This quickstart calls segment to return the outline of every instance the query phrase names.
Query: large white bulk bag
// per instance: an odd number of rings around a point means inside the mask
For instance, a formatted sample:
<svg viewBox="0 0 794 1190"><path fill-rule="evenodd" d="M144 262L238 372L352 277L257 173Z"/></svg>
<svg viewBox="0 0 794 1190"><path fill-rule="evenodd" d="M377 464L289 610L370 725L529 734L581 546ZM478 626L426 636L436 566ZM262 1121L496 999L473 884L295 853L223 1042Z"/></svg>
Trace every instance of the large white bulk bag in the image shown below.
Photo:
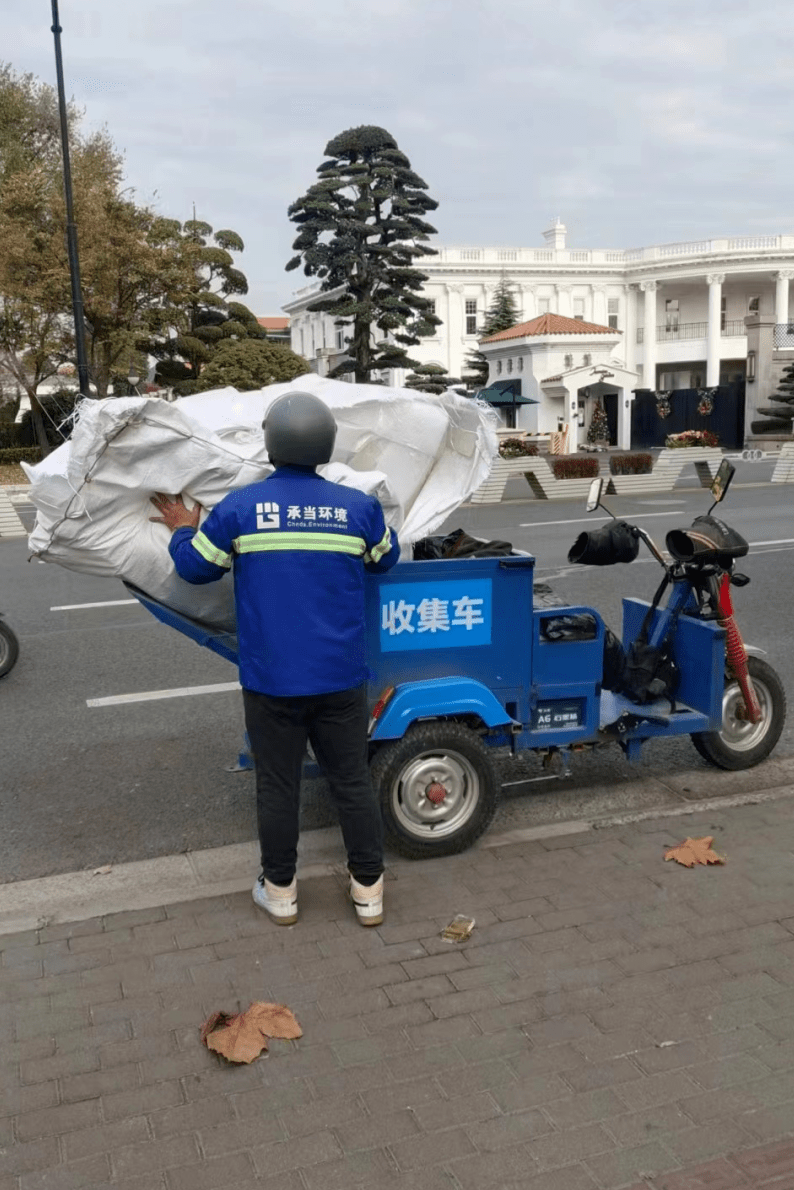
<svg viewBox="0 0 794 1190"><path fill-rule="evenodd" d="M37 466L25 466L37 515L29 547L40 558L80 572L125 579L168 606L229 632L235 627L231 576L206 586L191 586L177 577L168 552L169 530L148 520L155 512L149 501L153 492L180 493L209 511L230 491L261 479L270 473L261 428L266 410L279 395L299 389L317 394L332 410L339 426L333 460L318 471L329 479L375 494L404 546L432 532L486 480L497 452L496 418L489 406L449 391L438 398L385 386L348 384L312 375L244 394L229 388L186 397L172 404L159 399L134 397L82 402L72 437Z"/></svg>

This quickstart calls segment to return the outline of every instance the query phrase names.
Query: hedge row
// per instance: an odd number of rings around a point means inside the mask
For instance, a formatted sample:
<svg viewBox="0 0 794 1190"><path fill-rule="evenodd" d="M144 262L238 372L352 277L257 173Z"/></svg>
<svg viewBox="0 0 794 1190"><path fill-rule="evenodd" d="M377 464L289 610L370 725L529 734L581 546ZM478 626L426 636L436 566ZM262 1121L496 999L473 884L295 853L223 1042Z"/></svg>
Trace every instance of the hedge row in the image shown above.
<svg viewBox="0 0 794 1190"><path fill-rule="evenodd" d="M0 421L0 449L6 449L22 445L20 433L21 428L19 423Z"/></svg>
<svg viewBox="0 0 794 1190"><path fill-rule="evenodd" d="M599 461L593 458L568 457L570 458L555 458L552 463L553 472L557 479L587 478L597 478L600 472Z"/></svg>
<svg viewBox="0 0 794 1190"><path fill-rule="evenodd" d="M7 464L17 464L21 462L33 463L37 463L41 461L41 449L38 447L13 447L11 448L0 449L0 465Z"/></svg>
<svg viewBox="0 0 794 1190"><path fill-rule="evenodd" d="M652 471L653 459L650 453L635 453L637 454L615 455L610 458L610 472L614 475L633 475L650 474Z"/></svg>

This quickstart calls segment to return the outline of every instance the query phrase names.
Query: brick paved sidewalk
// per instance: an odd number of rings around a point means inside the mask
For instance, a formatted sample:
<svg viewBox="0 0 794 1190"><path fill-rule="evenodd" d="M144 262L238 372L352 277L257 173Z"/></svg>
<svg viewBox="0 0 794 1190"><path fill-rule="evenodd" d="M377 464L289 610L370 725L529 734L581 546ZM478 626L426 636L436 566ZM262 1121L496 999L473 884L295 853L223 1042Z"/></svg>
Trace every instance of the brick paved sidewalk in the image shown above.
<svg viewBox="0 0 794 1190"><path fill-rule="evenodd" d="M366 932L356 925L340 879L325 876L303 882L300 922L293 930L274 927L244 894L124 914L0 938L0 1190L206 1190L345 1190L362 1185L373 1190L587 1190L628 1186L670 1190L794 1187L794 827L788 800L471 851L453 859L391 865L385 926ZM305 1032L298 1042L272 1042L271 1053L249 1066L228 1067L198 1044L198 1025L211 1010L244 1008L251 998L283 1001L295 1011ZM707 832L729 859L725 867L690 870L662 861L662 845ZM441 941L438 930L458 911L477 917L473 938L460 946Z"/></svg>

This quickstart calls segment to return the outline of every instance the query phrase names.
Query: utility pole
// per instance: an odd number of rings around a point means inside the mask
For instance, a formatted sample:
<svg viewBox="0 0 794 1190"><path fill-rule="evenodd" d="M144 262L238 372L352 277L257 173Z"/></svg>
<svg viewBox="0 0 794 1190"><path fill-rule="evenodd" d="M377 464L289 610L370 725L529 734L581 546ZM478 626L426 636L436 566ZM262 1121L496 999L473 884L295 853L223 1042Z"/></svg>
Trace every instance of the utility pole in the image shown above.
<svg viewBox="0 0 794 1190"><path fill-rule="evenodd" d="M58 0L52 0L52 31L54 36L62 147L64 185L67 219L66 235L70 272L79 390L85 396L90 396L88 363L86 349L84 316L79 263L77 231L74 216L68 132L68 126L60 36L62 31L59 21Z"/></svg>

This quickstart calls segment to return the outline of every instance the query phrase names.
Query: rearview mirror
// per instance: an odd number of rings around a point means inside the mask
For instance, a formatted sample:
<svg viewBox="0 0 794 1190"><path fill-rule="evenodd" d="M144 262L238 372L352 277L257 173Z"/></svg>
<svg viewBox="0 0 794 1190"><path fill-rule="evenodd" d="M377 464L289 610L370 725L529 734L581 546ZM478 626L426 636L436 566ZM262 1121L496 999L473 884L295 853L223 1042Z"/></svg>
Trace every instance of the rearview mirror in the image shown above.
<svg viewBox="0 0 794 1190"><path fill-rule="evenodd" d="M715 504L721 502L727 492L736 470L732 463L728 459L723 459L718 469L710 488Z"/></svg>
<svg viewBox="0 0 794 1190"><path fill-rule="evenodd" d="M603 490L604 481L602 476L593 480L590 486L586 507L588 513L597 509L600 503Z"/></svg>

